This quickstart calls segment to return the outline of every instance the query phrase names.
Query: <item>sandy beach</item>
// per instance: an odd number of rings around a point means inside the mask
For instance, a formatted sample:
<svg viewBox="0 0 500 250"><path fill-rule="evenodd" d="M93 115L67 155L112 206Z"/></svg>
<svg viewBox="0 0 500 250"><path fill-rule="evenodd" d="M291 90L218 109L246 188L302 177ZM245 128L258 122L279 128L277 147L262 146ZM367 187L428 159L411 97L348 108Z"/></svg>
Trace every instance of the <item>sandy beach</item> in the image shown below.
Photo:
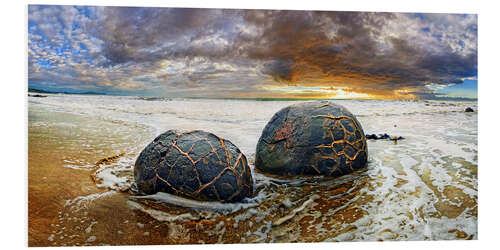
<svg viewBox="0 0 500 250"><path fill-rule="evenodd" d="M141 98L130 96L114 96L47 94L46 98L28 97L28 246L132 245L218 243L310 242L477 239L477 112L465 113L467 106L477 110L477 102L342 100L332 101L348 108L359 120L366 134L386 133L406 137L396 144L388 140L368 140L368 165L365 170L335 179L304 177L286 180L257 172L254 168L255 146L263 128L274 112L297 101L279 101ZM138 199L130 188L133 184L133 166L139 152L159 134L170 129L190 130L201 129L212 132L235 143L247 157L254 175L255 196L237 205L194 203L190 208L176 205L183 202L165 194Z"/></svg>

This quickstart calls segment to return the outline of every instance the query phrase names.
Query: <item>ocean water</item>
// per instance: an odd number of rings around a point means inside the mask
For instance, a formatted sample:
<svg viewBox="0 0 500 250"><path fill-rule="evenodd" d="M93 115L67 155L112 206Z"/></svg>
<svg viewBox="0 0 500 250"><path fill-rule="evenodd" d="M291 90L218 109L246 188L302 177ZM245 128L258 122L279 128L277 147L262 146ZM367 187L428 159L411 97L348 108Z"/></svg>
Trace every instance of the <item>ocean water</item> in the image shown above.
<svg viewBox="0 0 500 250"><path fill-rule="evenodd" d="M477 113L464 113L467 106L477 110L477 102L437 101L335 100L333 102L344 106L357 116L366 134L386 133L406 138L395 143L388 140L368 140L368 164L365 170L335 179L308 177L286 180L256 172L253 166L256 144L264 127L274 113L297 101L213 100L71 95L56 94L44 98L28 97L29 178L29 245L103 245L209 243L288 242L301 242L477 239ZM253 171L256 196L237 204L225 204L210 202L197 202L162 193L145 197L138 197L129 189L133 184L133 165L140 151L158 135L170 129L187 130L200 129L211 132L232 142L246 155ZM44 210L41 204L56 204Z"/></svg>

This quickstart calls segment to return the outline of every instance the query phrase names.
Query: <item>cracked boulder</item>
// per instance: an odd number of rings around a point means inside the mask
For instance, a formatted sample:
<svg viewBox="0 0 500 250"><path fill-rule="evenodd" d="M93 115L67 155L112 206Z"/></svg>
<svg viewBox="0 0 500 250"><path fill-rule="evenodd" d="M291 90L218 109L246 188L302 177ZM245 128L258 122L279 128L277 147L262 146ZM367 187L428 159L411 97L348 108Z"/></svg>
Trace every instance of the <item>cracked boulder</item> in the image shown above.
<svg viewBox="0 0 500 250"><path fill-rule="evenodd" d="M245 156L234 144L211 133L197 130L183 133L174 130L170 130L155 138L140 154L136 161L134 169L135 180L140 193L151 194L158 192L165 192L193 199L226 202L236 202L252 195L253 182L251 172Z"/></svg>
<svg viewBox="0 0 500 250"><path fill-rule="evenodd" d="M309 175L319 175L336 177L350 173L365 167L367 160L367 148L366 139L361 125L352 113L342 106L326 101L318 101L295 104L284 108L275 114L265 127L257 144L255 166L259 171L284 176Z"/></svg>

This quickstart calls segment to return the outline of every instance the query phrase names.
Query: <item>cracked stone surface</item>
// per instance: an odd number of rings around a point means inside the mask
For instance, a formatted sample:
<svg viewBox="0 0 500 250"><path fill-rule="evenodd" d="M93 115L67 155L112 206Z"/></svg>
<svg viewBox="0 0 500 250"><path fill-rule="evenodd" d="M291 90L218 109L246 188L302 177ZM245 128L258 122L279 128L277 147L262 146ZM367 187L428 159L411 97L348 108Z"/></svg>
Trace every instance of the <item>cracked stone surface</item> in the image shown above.
<svg viewBox="0 0 500 250"><path fill-rule="evenodd" d="M264 129L257 145L255 166L259 171L286 176L307 175L341 176L355 171L364 167L367 161L367 150L366 139L361 125L354 116L345 107L326 101L309 102L292 105L281 110L274 115Z"/></svg>
<svg viewBox="0 0 500 250"><path fill-rule="evenodd" d="M199 200L208 200L226 202L235 202L252 195L252 188L253 182L251 172L245 156L234 144L211 133L199 130L182 133L174 130L170 130L156 137L140 154L135 164L134 175L139 191L146 194L152 194L158 192L164 192Z"/></svg>

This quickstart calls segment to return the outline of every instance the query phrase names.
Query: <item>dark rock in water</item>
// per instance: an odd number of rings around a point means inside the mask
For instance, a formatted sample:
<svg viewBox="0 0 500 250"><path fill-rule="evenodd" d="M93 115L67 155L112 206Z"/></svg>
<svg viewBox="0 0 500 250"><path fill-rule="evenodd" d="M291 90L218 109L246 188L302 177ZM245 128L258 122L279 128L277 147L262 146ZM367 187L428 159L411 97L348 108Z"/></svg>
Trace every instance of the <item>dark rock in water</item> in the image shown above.
<svg viewBox="0 0 500 250"><path fill-rule="evenodd" d="M468 107L465 109L465 112L474 112L474 110L472 108Z"/></svg>
<svg viewBox="0 0 500 250"><path fill-rule="evenodd" d="M391 137L386 133L382 134L379 134L379 137L376 139L387 139Z"/></svg>
<svg viewBox="0 0 500 250"><path fill-rule="evenodd" d="M369 134L366 135L366 139L372 139L376 140L381 139L387 139L391 137L387 134L385 133L383 134L379 134L378 136L374 134L369 135Z"/></svg>
<svg viewBox="0 0 500 250"><path fill-rule="evenodd" d="M135 164L134 174L138 190L143 193L148 194L159 192L165 192L199 200L209 200L225 202L235 202L252 195L253 191L253 182L251 172L245 156L234 144L211 133L203 131L194 131L182 133L174 130L170 130L156 137L140 154Z"/></svg>
<svg viewBox="0 0 500 250"><path fill-rule="evenodd" d="M28 94L29 97L41 97L39 98L48 97L44 95L40 95L38 94L32 95Z"/></svg>
<svg viewBox="0 0 500 250"><path fill-rule="evenodd" d="M378 140L383 139L398 140L405 139L404 137L398 136L390 136L386 133L382 134L378 134L380 135L378 136L374 134L368 134L366 135L366 139Z"/></svg>
<svg viewBox="0 0 500 250"><path fill-rule="evenodd" d="M285 108L276 113L268 123L264 129L257 145L255 167L261 171L285 176L306 175L340 176L362 168L367 164L367 149L365 136L360 123L347 109L342 106L326 101L295 104Z"/></svg>
<svg viewBox="0 0 500 250"><path fill-rule="evenodd" d="M149 101L171 101L172 99L164 97L139 97L136 99L140 100Z"/></svg>

